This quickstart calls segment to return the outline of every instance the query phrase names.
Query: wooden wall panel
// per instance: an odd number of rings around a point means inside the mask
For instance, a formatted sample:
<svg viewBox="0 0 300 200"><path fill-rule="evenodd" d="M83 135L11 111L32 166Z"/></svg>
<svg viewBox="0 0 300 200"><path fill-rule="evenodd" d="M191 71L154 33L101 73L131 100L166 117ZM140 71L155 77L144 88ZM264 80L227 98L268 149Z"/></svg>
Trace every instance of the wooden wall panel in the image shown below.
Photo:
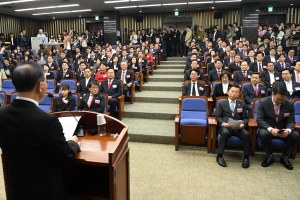
<svg viewBox="0 0 300 200"><path fill-rule="evenodd" d="M1 15L0 16L0 33L4 33L6 38L8 37L9 33L13 33L16 36L18 36L21 29L21 20L18 18L9 16Z"/></svg>

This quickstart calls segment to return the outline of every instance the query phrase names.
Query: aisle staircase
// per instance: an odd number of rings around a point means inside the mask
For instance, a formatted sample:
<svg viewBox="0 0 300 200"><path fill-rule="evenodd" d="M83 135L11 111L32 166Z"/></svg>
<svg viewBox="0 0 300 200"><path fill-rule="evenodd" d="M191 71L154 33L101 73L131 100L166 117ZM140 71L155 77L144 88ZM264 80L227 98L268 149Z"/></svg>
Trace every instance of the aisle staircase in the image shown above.
<svg viewBox="0 0 300 200"><path fill-rule="evenodd" d="M179 112L179 103L178 99L182 93L183 71L185 64L185 58L176 57L174 58L168 58L168 61L162 61L155 72L150 78L149 82L144 84L143 92L136 92L136 101L132 104L125 104L125 118L121 121L129 126L130 141L141 142L155 143L170 144L174 144L174 121L175 117Z"/></svg>

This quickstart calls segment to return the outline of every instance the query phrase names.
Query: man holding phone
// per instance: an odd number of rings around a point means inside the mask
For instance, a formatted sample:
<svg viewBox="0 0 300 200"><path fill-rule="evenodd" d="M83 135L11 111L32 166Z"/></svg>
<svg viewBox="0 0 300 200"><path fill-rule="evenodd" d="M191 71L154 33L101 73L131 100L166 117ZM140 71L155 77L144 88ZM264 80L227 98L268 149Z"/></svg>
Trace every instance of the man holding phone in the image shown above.
<svg viewBox="0 0 300 200"><path fill-rule="evenodd" d="M295 113L294 106L292 102L286 99L287 91L286 87L282 86L275 86L272 92L272 96L262 99L259 103L257 109L257 122L259 127L257 133L261 140L262 147L263 147L267 155L266 159L262 163L262 167L268 167L274 162L274 158L272 152L272 139L274 138L279 139L285 141L285 145L283 149L283 153L280 159L280 163L287 169L292 170L293 168L292 164L290 163L288 159L292 152L299 144L300 137L298 132L294 130L295 120Z"/></svg>

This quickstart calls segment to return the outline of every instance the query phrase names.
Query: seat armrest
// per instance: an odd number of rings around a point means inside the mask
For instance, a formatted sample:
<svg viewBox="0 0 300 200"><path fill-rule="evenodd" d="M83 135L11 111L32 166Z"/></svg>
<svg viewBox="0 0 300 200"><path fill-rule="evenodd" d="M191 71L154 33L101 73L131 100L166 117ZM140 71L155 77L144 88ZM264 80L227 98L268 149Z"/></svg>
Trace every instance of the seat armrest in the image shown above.
<svg viewBox="0 0 300 200"><path fill-rule="evenodd" d="M248 125L250 127L258 127L258 125L256 121L252 118L249 118Z"/></svg>

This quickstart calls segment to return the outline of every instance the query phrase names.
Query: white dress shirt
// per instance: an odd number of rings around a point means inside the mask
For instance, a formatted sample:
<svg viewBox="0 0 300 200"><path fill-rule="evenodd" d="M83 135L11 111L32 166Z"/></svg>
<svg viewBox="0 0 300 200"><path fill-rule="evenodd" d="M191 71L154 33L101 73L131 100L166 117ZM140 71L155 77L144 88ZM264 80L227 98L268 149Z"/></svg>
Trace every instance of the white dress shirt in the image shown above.
<svg viewBox="0 0 300 200"><path fill-rule="evenodd" d="M230 83L222 83L223 90L223 94L226 94L228 91L228 84Z"/></svg>
<svg viewBox="0 0 300 200"><path fill-rule="evenodd" d="M37 105L38 107L38 102L30 98L23 97L17 96L16 99L18 99L28 101L33 103Z"/></svg>
<svg viewBox="0 0 300 200"><path fill-rule="evenodd" d="M268 72L270 77L270 84L272 85L275 81L275 79L274 72Z"/></svg>
<svg viewBox="0 0 300 200"><path fill-rule="evenodd" d="M293 93L293 87L292 80L288 81L290 82L284 81L286 85L286 87L288 91L290 94L291 96Z"/></svg>

